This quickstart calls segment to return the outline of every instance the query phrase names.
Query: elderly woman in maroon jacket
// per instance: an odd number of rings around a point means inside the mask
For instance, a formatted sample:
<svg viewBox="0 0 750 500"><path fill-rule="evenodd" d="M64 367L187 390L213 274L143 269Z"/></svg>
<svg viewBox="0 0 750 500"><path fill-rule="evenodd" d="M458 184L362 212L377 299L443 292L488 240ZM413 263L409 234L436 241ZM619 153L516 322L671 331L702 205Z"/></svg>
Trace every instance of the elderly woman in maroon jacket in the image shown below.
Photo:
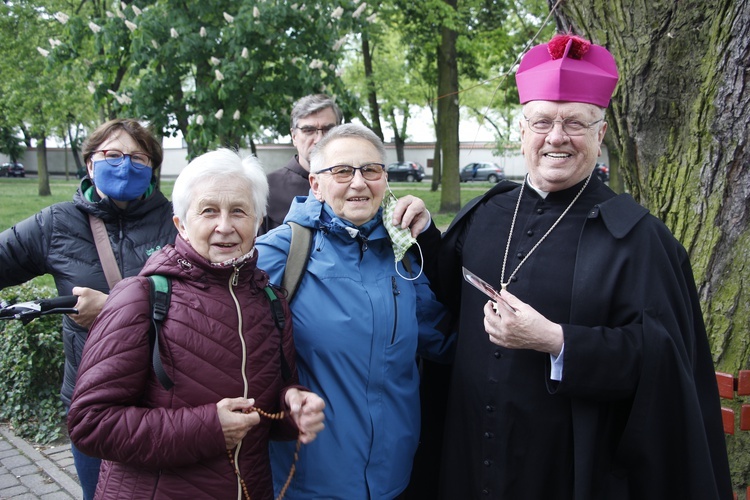
<svg viewBox="0 0 750 500"><path fill-rule="evenodd" d="M323 427L323 400L298 385L288 304L281 302L287 320L282 332L276 326L264 288L268 285L268 274L257 268L254 238L265 211L268 187L264 172L253 156L242 160L235 152L225 149L208 153L192 161L178 177L173 190L174 222L179 232L175 246L169 245L149 259L140 276L124 280L114 288L87 339L68 422L71 439L84 453L104 458L96 498L240 498L250 496L255 500L273 498L267 446L269 438L294 439L309 443ZM167 391L160 383L152 367L149 338L151 322L148 275L164 275L172 282L171 305L159 332L158 345L163 368L175 385ZM286 365L287 378L281 373Z"/></svg>

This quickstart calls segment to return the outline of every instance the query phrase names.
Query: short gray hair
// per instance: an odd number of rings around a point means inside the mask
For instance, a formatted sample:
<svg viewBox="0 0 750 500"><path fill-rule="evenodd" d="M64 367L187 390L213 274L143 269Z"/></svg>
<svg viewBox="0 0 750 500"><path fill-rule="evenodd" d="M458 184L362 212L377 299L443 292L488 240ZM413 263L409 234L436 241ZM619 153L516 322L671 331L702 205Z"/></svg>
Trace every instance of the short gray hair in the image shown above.
<svg viewBox="0 0 750 500"><path fill-rule="evenodd" d="M381 139L371 130L365 126L353 123L347 123L333 128L315 145L310 154L310 170L313 174L327 166L323 165L324 155L323 151L329 143L337 139L344 138L357 138L366 140L375 146L379 154L381 163L385 163L386 152L385 147Z"/></svg>
<svg viewBox="0 0 750 500"><path fill-rule="evenodd" d="M319 111L329 108L333 110L336 116L336 125L340 125L343 121L343 113L332 97L324 94L313 94L301 98L295 103L291 113L291 130L294 130L299 120Z"/></svg>
<svg viewBox="0 0 750 500"><path fill-rule="evenodd" d="M258 159L253 154L242 158L238 152L227 148L221 148L199 156L193 160L184 168L175 181L172 193L172 200L174 215L184 222L195 189L203 180L220 176L225 176L242 179L248 182L251 190L256 220L256 232L266 214L266 209L269 192L269 187L266 175Z"/></svg>

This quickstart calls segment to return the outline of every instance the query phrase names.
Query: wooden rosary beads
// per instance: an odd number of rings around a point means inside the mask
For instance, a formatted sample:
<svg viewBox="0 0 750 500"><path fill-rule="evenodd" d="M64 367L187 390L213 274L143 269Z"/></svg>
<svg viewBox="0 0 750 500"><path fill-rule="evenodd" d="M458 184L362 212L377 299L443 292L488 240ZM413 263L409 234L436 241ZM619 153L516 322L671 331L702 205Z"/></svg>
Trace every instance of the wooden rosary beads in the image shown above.
<svg viewBox="0 0 750 500"><path fill-rule="evenodd" d="M301 446L301 442L298 438L296 445L293 462L291 466L289 474L284 485L275 500L282 500L290 484L296 470L296 463L299 457L299 451ZM240 482L243 493L246 500L251 500L248 488L244 480L241 476L238 468L235 464L235 461L231 450L228 449L227 452L230 463L236 474ZM248 414L256 411L261 416L273 420L280 420L284 418L286 412L282 411L275 413L269 413L259 408L253 407L243 411L243 413Z"/></svg>

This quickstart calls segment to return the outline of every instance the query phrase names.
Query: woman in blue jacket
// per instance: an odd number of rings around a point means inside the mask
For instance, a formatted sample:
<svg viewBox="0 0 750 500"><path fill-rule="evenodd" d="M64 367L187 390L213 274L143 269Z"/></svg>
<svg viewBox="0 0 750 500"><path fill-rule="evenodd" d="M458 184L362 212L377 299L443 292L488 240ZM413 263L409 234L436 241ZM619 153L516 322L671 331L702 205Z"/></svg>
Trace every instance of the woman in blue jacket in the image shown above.
<svg viewBox="0 0 750 500"><path fill-rule="evenodd" d="M447 363L453 355L453 338L438 328L446 323L444 309L431 292L424 275L411 279L394 253L394 246L384 223L381 206L389 187L384 169L385 150L379 138L367 128L350 123L332 129L312 151L310 181L314 197L296 197L286 218L312 231L312 246L305 271L291 305L300 382L325 399L327 429L315 442L301 448L297 470L285 498L394 499L406 489L420 432L419 379L416 355ZM282 282L290 245L291 227L285 224L258 239L259 267L267 271L274 283ZM295 444L273 443L270 448L275 487L279 492L293 459ZM413 276L420 275L417 261L409 253Z"/></svg>

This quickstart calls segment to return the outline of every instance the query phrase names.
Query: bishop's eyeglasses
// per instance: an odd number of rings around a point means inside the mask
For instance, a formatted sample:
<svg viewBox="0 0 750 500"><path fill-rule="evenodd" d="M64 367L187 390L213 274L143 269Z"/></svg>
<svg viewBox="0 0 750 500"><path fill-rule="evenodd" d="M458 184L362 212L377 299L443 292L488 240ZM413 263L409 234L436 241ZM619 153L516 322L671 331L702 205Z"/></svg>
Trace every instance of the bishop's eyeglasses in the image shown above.
<svg viewBox="0 0 750 500"><path fill-rule="evenodd" d="M368 181L376 181L381 179L384 173L385 165L380 163L367 163L359 167L355 167L350 165L338 165L315 172L315 174L321 174L325 173L330 174L335 181L339 183L347 183L352 181L356 172L359 171L364 179Z"/></svg>
<svg viewBox="0 0 750 500"><path fill-rule="evenodd" d="M576 119L568 118L561 120L555 120L545 117L536 117L528 118L524 116L524 118L527 122L529 127L533 132L541 134L547 134L552 131L556 123L561 123L563 132L566 136L579 136L584 135L590 130L592 126L604 120L603 118L589 123Z"/></svg>

